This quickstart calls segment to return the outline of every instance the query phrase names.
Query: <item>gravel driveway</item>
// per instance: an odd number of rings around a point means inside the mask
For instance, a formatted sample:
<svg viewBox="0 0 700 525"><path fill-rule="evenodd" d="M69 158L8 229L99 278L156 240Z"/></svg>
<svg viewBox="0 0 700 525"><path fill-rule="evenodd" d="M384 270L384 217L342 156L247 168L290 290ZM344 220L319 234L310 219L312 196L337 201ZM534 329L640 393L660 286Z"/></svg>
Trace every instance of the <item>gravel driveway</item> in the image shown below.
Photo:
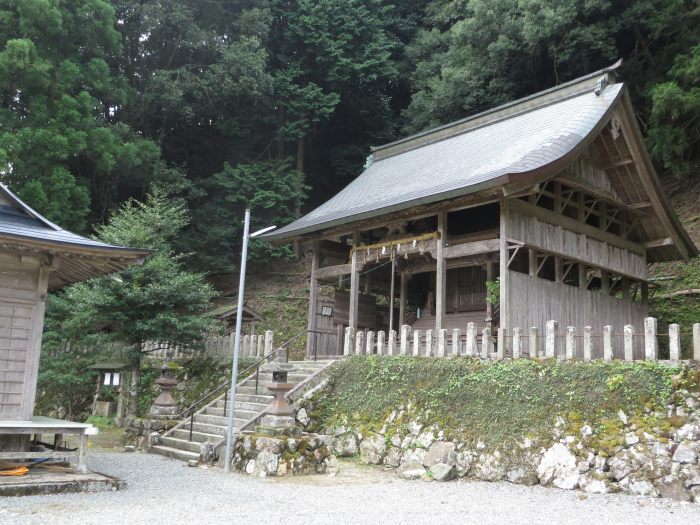
<svg viewBox="0 0 700 525"><path fill-rule="evenodd" d="M0 500L0 524L123 524L276 523L409 523L548 524L642 524L700 523L700 505L618 495L602 496L586 496L579 492L495 483L456 481L443 484L400 480L377 469L342 463L338 476L312 476L300 478L256 479L236 474L226 475L218 469L190 468L177 461L153 455L137 453L108 453L93 451L88 463L93 470L120 476L128 482L128 489L120 492L5 498Z"/></svg>

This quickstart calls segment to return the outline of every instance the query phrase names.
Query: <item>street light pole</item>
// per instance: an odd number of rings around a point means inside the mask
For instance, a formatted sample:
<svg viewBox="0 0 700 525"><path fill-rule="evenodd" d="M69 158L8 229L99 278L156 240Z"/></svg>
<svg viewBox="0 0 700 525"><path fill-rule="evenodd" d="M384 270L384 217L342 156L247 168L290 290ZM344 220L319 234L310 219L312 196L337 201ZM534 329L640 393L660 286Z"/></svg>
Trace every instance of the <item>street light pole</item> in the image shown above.
<svg viewBox="0 0 700 525"><path fill-rule="evenodd" d="M226 451L225 458L224 471L229 473L231 459L234 418L239 356L243 311L245 280L248 244L250 238L254 238L275 228L275 226L268 227L249 235L250 219L250 210L246 208L244 222L244 228L240 270L238 298L233 357L231 376L231 397L227 428Z"/></svg>

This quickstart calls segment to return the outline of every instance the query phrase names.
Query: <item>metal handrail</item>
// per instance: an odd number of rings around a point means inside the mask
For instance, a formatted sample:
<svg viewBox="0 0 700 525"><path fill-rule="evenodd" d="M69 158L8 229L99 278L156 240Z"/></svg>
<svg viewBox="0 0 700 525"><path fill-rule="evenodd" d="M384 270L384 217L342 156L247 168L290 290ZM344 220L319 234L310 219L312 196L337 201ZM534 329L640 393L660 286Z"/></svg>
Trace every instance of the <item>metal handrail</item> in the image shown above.
<svg viewBox="0 0 700 525"><path fill-rule="evenodd" d="M176 416L178 419L190 417L189 432L189 437L188 441L192 441L194 418L197 408L204 402L224 389L224 402L223 417L226 417L227 412L228 390L231 386L231 379L229 379L206 394ZM258 395L258 388L259 370L260 366L272 356L277 354L281 350L287 351L287 347L294 341L309 331L304 330L293 337L280 346L262 357L257 362L237 374L236 381L238 382L242 376L247 378L246 374L255 369L256 378L255 391L255 395Z"/></svg>

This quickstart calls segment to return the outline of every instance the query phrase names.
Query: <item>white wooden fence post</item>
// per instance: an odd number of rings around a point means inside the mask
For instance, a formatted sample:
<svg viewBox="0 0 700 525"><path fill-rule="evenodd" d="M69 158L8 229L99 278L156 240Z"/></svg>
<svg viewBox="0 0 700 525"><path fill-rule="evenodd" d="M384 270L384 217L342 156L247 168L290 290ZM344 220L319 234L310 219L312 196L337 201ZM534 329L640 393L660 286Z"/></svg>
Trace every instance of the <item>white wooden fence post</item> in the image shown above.
<svg viewBox="0 0 700 525"><path fill-rule="evenodd" d="M497 359L505 359L505 328L498 328L497 333L497 356L496 354Z"/></svg>
<svg viewBox="0 0 700 525"><path fill-rule="evenodd" d="M427 358L433 356L433 345L434 333L433 329L428 329L425 333L425 345L426 352L425 354Z"/></svg>
<svg viewBox="0 0 700 525"><path fill-rule="evenodd" d="M693 359L700 362L700 323L693 323Z"/></svg>
<svg viewBox="0 0 700 525"><path fill-rule="evenodd" d="M679 328L679 324L670 324L668 328L669 330L669 353L670 361L674 363L678 363L680 361L681 351Z"/></svg>
<svg viewBox="0 0 700 525"><path fill-rule="evenodd" d="M354 340L354 329L351 327L345 327L344 346L344 356L348 356L353 354Z"/></svg>
<svg viewBox="0 0 700 525"><path fill-rule="evenodd" d="M565 355L567 360L575 359L576 355L576 327L572 326L567 326L566 338Z"/></svg>
<svg viewBox="0 0 700 525"><path fill-rule="evenodd" d="M477 336L476 323L472 322L467 324L466 347L466 355L470 357L474 357L477 352Z"/></svg>
<svg viewBox="0 0 700 525"><path fill-rule="evenodd" d="M554 320L550 320L546 322L545 350L545 358L551 358L558 357L558 347L557 343L558 327L558 322Z"/></svg>
<svg viewBox="0 0 700 525"><path fill-rule="evenodd" d="M269 330L265 332L264 341L265 349L264 351L265 355L268 355L273 351L274 347L274 332L270 330Z"/></svg>
<svg viewBox="0 0 700 525"><path fill-rule="evenodd" d="M491 351L491 327L484 327L482 331L481 354L482 359L489 359Z"/></svg>
<svg viewBox="0 0 700 525"><path fill-rule="evenodd" d="M400 344L400 355L410 355L409 343L410 325L404 325L401 327Z"/></svg>
<svg viewBox="0 0 700 525"><path fill-rule="evenodd" d="M613 331L613 327L609 325L605 325L603 328L603 357L605 361L612 361L614 353L614 344L612 336Z"/></svg>
<svg viewBox="0 0 700 525"><path fill-rule="evenodd" d="M633 325L624 325L624 361L634 361L634 329Z"/></svg>
<svg viewBox="0 0 700 525"><path fill-rule="evenodd" d="M419 356L420 354L421 335L421 330L414 330L413 335L413 342L412 355L415 357Z"/></svg>
<svg viewBox="0 0 700 525"><path fill-rule="evenodd" d="M529 327L529 333L528 350L530 358L537 358L540 354L538 347L538 327Z"/></svg>
<svg viewBox="0 0 700 525"><path fill-rule="evenodd" d="M460 356L461 352L461 331L458 327L452 330L452 335L451 352L452 356Z"/></svg>
<svg viewBox="0 0 700 525"><path fill-rule="evenodd" d="M376 352L378 356L384 355L385 340L386 336L385 332L382 330L377 333Z"/></svg>
<svg viewBox="0 0 700 525"><path fill-rule="evenodd" d="M355 355L363 355L364 351L365 331L360 330L356 333L355 340Z"/></svg>
<svg viewBox="0 0 700 525"><path fill-rule="evenodd" d="M368 331L366 335L366 349L365 354L368 355L374 355L375 333L374 331Z"/></svg>
<svg viewBox="0 0 700 525"><path fill-rule="evenodd" d="M644 318L644 334L645 356L645 360L654 361L658 359L657 325L657 318L650 317Z"/></svg>
<svg viewBox="0 0 700 525"><path fill-rule="evenodd" d="M517 359L521 357L522 353L522 328L516 326L513 330L513 342L512 347L513 355L513 359Z"/></svg>
<svg viewBox="0 0 700 525"><path fill-rule="evenodd" d="M387 354L392 356L397 354L397 350L396 346L397 340L397 334L396 330L390 330L389 333L387 348Z"/></svg>
<svg viewBox="0 0 700 525"><path fill-rule="evenodd" d="M590 361L592 358L592 326L584 326L583 343L583 357L585 361Z"/></svg>

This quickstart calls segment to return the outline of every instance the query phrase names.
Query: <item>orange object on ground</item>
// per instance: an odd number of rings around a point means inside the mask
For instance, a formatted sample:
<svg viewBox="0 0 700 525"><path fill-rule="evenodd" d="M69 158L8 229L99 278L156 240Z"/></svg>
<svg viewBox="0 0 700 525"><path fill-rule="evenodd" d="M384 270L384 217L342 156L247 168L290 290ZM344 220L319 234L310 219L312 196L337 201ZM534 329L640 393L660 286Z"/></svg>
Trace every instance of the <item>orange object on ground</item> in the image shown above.
<svg viewBox="0 0 700 525"><path fill-rule="evenodd" d="M0 470L0 476L21 476L26 474L30 470L25 466L21 466L19 467L7 470Z"/></svg>

